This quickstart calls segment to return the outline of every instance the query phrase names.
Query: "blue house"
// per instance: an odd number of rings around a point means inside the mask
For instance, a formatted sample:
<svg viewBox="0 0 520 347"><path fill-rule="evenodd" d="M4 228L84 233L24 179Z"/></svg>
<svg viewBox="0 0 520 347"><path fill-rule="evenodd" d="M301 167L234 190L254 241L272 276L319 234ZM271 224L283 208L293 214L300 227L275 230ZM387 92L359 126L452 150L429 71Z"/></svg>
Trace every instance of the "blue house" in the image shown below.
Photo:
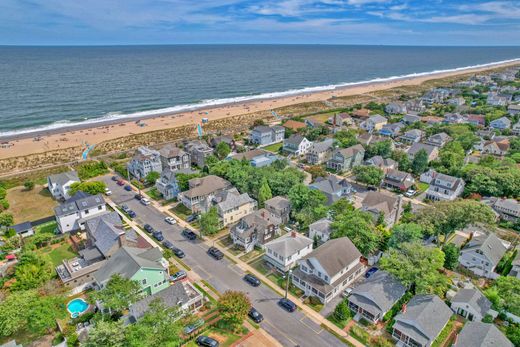
<svg viewBox="0 0 520 347"><path fill-rule="evenodd" d="M165 169L161 174L160 178L156 182L155 186L162 195L164 199L169 200L176 198L179 193L180 193L180 189L176 175L180 173L189 174L197 173L190 169L181 169L176 171L172 171L169 169Z"/></svg>
<svg viewBox="0 0 520 347"><path fill-rule="evenodd" d="M381 136L385 136L394 137L400 134L405 125L404 123L398 122L399 123L388 124L384 125L379 132Z"/></svg>
<svg viewBox="0 0 520 347"><path fill-rule="evenodd" d="M501 118L494 120L490 122L490 128L495 129L502 130L511 128L511 121L506 117L501 117Z"/></svg>

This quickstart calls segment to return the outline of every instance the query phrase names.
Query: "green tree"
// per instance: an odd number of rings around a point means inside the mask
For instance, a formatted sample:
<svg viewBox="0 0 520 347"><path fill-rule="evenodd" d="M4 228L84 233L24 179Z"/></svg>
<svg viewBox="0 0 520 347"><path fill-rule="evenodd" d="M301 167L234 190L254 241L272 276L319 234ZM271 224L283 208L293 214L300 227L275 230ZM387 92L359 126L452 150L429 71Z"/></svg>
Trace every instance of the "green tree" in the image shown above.
<svg viewBox="0 0 520 347"><path fill-rule="evenodd" d="M221 142L216 146L215 151L215 153L218 158L222 160L223 159L227 157L231 152L231 148L229 144L225 142Z"/></svg>
<svg viewBox="0 0 520 347"><path fill-rule="evenodd" d="M515 347L519 347L520 345L520 325L518 324L510 324L506 329L506 335L509 340L513 343Z"/></svg>
<svg viewBox="0 0 520 347"><path fill-rule="evenodd" d="M421 240L423 233L422 227L414 223L402 223L394 226L391 230L391 235L388 244L388 248L399 248L401 244L405 243L414 242Z"/></svg>
<svg viewBox="0 0 520 347"><path fill-rule="evenodd" d="M207 213L202 214L199 221L200 227L201 232L205 235L212 235L216 233L220 230L220 223L217 210L214 206L209 209Z"/></svg>
<svg viewBox="0 0 520 347"><path fill-rule="evenodd" d="M384 158L389 158L392 154L392 150L393 144L392 140L388 139L383 141L377 142L373 144L368 145L366 149L365 156L366 158L370 158L377 155L381 156Z"/></svg>
<svg viewBox="0 0 520 347"><path fill-rule="evenodd" d="M96 347L100 346L109 347L123 347L128 346L124 335L125 331L121 321L106 321L102 320L97 322L93 328L89 330L88 338L82 345L86 347Z"/></svg>
<svg viewBox="0 0 520 347"><path fill-rule="evenodd" d="M24 182L24 188L29 191L29 190L33 190L35 185L36 184L32 181L28 180Z"/></svg>
<svg viewBox="0 0 520 347"><path fill-rule="evenodd" d="M178 173L177 172L176 177L180 191L185 191L189 189L189 180L193 179L194 178L200 178L202 174L196 173L189 174L183 173Z"/></svg>
<svg viewBox="0 0 520 347"><path fill-rule="evenodd" d="M104 182L96 181L88 181L84 182L76 182L70 185L69 195L73 195L79 191L82 191L88 194L94 195L104 193L105 189L106 189L106 185Z"/></svg>
<svg viewBox="0 0 520 347"><path fill-rule="evenodd" d="M345 148L351 147L352 146L358 144L358 142L356 138L357 137L357 133L353 130L339 130L334 136L334 138L340 147Z"/></svg>
<svg viewBox="0 0 520 347"><path fill-rule="evenodd" d="M458 263L458 259L459 255L460 252L458 247L453 244L449 243L451 244L446 244L442 249L445 255L444 267L450 270L454 270L456 267Z"/></svg>
<svg viewBox="0 0 520 347"><path fill-rule="evenodd" d="M461 168L464 166L465 153L464 149L461 144L457 141L451 141L439 150L439 163L441 166L439 170L450 175L459 176Z"/></svg>
<svg viewBox="0 0 520 347"><path fill-rule="evenodd" d="M416 241L415 243L403 243L399 249L391 248L380 261L381 268L397 277L405 287L411 286L414 289L416 294L436 294L442 296L447 289L447 278L439 272L444 267L444 254L439 248L433 247L426 247Z"/></svg>
<svg viewBox="0 0 520 347"><path fill-rule="evenodd" d="M419 175L426 171L426 170L428 166L428 156L427 152L423 149L420 149L415 155L411 165L412 172L417 175Z"/></svg>
<svg viewBox="0 0 520 347"><path fill-rule="evenodd" d="M264 207L264 205L265 201L270 199L272 198L272 194L271 190L267 181L268 180L264 178L259 189L258 194L258 203L260 208Z"/></svg>
<svg viewBox="0 0 520 347"><path fill-rule="evenodd" d="M303 184L298 184L289 189L288 197L291 202L293 218L299 223L300 229L305 229L308 225L317 220L326 216L327 212L327 209L324 204L326 203L327 199L325 195L320 191L311 189Z"/></svg>
<svg viewBox="0 0 520 347"><path fill-rule="evenodd" d="M314 180L319 177L325 177L327 176L327 172L322 166L318 165L314 165L306 168L305 171L311 174L313 180Z"/></svg>
<svg viewBox="0 0 520 347"><path fill-rule="evenodd" d="M0 228L3 227L8 227L14 224L14 218L12 214L11 213L3 212L4 213L0 213Z"/></svg>
<svg viewBox="0 0 520 347"><path fill-rule="evenodd" d="M375 251L379 246L382 240L382 236L375 227L373 221L371 214L357 210L351 210L337 216L331 226L332 232L331 237L333 238L348 237L363 255L368 255Z"/></svg>
<svg viewBox="0 0 520 347"><path fill-rule="evenodd" d="M218 307L220 315L223 321L229 325L230 327L235 329L242 325L251 307L251 303L249 299L245 293L238 291L226 291L219 297L218 302Z"/></svg>
<svg viewBox="0 0 520 347"><path fill-rule="evenodd" d="M489 289L487 289L484 293L493 304L496 309L501 310L506 310L516 315L520 315L520 279L510 276L500 276Z"/></svg>
<svg viewBox="0 0 520 347"><path fill-rule="evenodd" d="M129 307L132 304L138 301L141 297L141 287L138 282L125 278L118 274L114 274L107 283L104 288L91 294L90 298L92 302L98 300L102 302L104 307L109 310L109 314L118 313Z"/></svg>
<svg viewBox="0 0 520 347"><path fill-rule="evenodd" d="M398 167L400 171L405 171L405 172L410 170L411 163L407 153L401 150L396 150L392 152L391 158L397 162L398 163Z"/></svg>
<svg viewBox="0 0 520 347"><path fill-rule="evenodd" d="M341 300L336 306L333 313L333 317L339 322L343 322L347 320L351 317L350 310L348 304L345 300Z"/></svg>
<svg viewBox="0 0 520 347"><path fill-rule="evenodd" d="M154 185L156 182L160 177L160 173L155 171L151 171L146 175L145 180L148 185Z"/></svg>
<svg viewBox="0 0 520 347"><path fill-rule="evenodd" d="M353 170L357 181L370 185L375 186L379 186L381 182L384 177L384 172L377 167L373 166L356 166Z"/></svg>
<svg viewBox="0 0 520 347"><path fill-rule="evenodd" d="M16 282L11 287L12 290L24 290L36 288L52 278L54 271L54 267L49 256L44 254L39 254L29 251L24 251L20 257L15 269L15 276Z"/></svg>

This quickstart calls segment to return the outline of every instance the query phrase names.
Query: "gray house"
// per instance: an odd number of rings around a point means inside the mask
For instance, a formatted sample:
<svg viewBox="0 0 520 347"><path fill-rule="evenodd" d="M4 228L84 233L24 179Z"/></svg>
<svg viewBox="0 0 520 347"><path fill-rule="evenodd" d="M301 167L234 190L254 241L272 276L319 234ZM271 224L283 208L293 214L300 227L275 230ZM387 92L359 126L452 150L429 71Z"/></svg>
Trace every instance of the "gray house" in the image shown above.
<svg viewBox="0 0 520 347"><path fill-rule="evenodd" d="M170 171L174 171L191 168L190 155L183 150L171 144L168 144L159 150L160 158L162 165L163 170L169 169Z"/></svg>
<svg viewBox="0 0 520 347"><path fill-rule="evenodd" d="M350 309L374 324L381 320L384 316L405 293L407 289L392 275L385 271L378 271L367 280L356 287L348 298L348 302Z"/></svg>
<svg viewBox="0 0 520 347"><path fill-rule="evenodd" d="M489 323L475 322L467 322L464 326L454 344L453 347L469 347L467 346L476 347L514 347L513 343L493 324Z"/></svg>
<svg viewBox="0 0 520 347"><path fill-rule="evenodd" d="M73 183L79 183L80 180L76 171L69 171L48 176L47 180L48 184L48 189L54 198L58 200L65 200L71 197L69 193L70 187Z"/></svg>
<svg viewBox="0 0 520 347"><path fill-rule="evenodd" d="M257 126L252 130L251 135L251 142L258 145L263 146L283 141L285 133L285 128L281 126L276 125L271 127L267 126Z"/></svg>
<svg viewBox="0 0 520 347"><path fill-rule="evenodd" d="M425 144L426 144L437 147L443 147L447 142L451 141L451 137L447 134L443 132L441 133L435 134L429 137L425 142Z"/></svg>
<svg viewBox="0 0 520 347"><path fill-rule="evenodd" d="M374 219L377 220L382 213L384 215L385 221L388 226L392 226L397 218L396 214L400 213L399 204L399 199L393 195L384 194L379 192L369 191L366 195L362 202L361 210L367 212L371 213Z"/></svg>
<svg viewBox="0 0 520 347"><path fill-rule="evenodd" d="M362 145L359 144L348 148L338 149L333 151L331 159L328 160L326 165L328 169L332 169L338 171L347 171L351 169L356 166L361 165L364 157L365 151Z"/></svg>
<svg viewBox="0 0 520 347"><path fill-rule="evenodd" d="M286 197L276 196L264 202L265 208L266 209L280 219L282 224L287 224L290 218L291 207L291 203Z"/></svg>
<svg viewBox="0 0 520 347"><path fill-rule="evenodd" d="M478 289L460 289L451 301L451 308L454 312L471 321L475 321L479 322L488 314L496 316L496 313L490 312L492 304Z"/></svg>
<svg viewBox="0 0 520 347"><path fill-rule="evenodd" d="M424 136L424 132L418 129L411 129L413 130L406 131L400 138L401 141L405 143L410 143L410 144L418 142L420 142L423 136Z"/></svg>
<svg viewBox="0 0 520 347"><path fill-rule="evenodd" d="M316 165L324 163L329 160L333 150L333 139L327 139L320 142L316 142L312 144L312 145L308 150L306 154L306 159L308 163L312 165Z"/></svg>
<svg viewBox="0 0 520 347"><path fill-rule="evenodd" d="M323 177L318 177L315 182L309 185L310 189L318 190L325 194L327 198L326 204L329 205L342 198L350 199L350 198L355 191L351 184L345 179L339 179L335 176L332 175L325 178Z"/></svg>
<svg viewBox="0 0 520 347"><path fill-rule="evenodd" d="M494 270L508 249L494 233L482 233L473 237L462 249L459 258L459 263L466 268L474 273L475 275L490 278L495 278L499 276L494 271Z"/></svg>
<svg viewBox="0 0 520 347"><path fill-rule="evenodd" d="M317 238L320 244L324 243L329 240L332 232L331 226L332 222L331 219L323 218L309 225L309 238L313 239Z"/></svg>
<svg viewBox="0 0 520 347"><path fill-rule="evenodd" d="M139 180L143 179L151 172L155 172L162 173L162 166L161 157L159 152L153 149L147 147L141 146L135 151L134 155L131 160L127 165L128 170L130 174Z"/></svg>
<svg viewBox="0 0 520 347"><path fill-rule="evenodd" d="M164 199L169 200L176 198L180 192L180 188L178 184L177 178L177 174L181 173L188 174L196 173L190 169L180 169L175 171L171 171L168 167L161 174L160 178L156 181L155 186L157 190L161 193Z"/></svg>
<svg viewBox="0 0 520 347"><path fill-rule="evenodd" d="M204 167L206 158L212 155L214 151L207 143L199 140L196 140L185 143L184 148L186 152L190 155L191 159L191 163L201 168Z"/></svg>
<svg viewBox="0 0 520 347"><path fill-rule="evenodd" d="M436 295L415 295L403 308L402 312L395 317L395 323L393 326L392 335L402 346L417 347L429 347L441 332L448 322L453 313L449 307Z"/></svg>
<svg viewBox="0 0 520 347"><path fill-rule="evenodd" d="M263 248L263 245L272 240L279 234L279 226L282 222L277 217L265 209L260 209L260 210L245 216L236 224L231 227L230 234L234 244L239 247L244 249L246 253L252 251L255 246Z"/></svg>

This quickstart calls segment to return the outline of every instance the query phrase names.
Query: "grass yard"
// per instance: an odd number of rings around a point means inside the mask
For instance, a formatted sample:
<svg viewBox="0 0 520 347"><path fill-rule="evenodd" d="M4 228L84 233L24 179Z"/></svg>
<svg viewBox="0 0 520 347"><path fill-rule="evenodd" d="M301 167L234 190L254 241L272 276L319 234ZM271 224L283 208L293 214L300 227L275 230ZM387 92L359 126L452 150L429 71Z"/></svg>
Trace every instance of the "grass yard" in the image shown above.
<svg viewBox="0 0 520 347"><path fill-rule="evenodd" d="M271 144L271 145L264 147L262 147L262 149L273 152L274 153L279 153L280 148L284 147L282 142L279 143Z"/></svg>
<svg viewBox="0 0 520 347"><path fill-rule="evenodd" d="M260 258L248 264L250 265L256 270L262 274L265 275L269 274L271 271L269 267L268 268L265 262L262 258Z"/></svg>
<svg viewBox="0 0 520 347"><path fill-rule="evenodd" d="M35 231L35 233L47 233L54 234L57 227L57 223L55 221L51 221L34 227Z"/></svg>
<svg viewBox="0 0 520 347"><path fill-rule="evenodd" d="M184 220L186 220L187 217L193 213L181 203L178 203L174 208L170 209L171 212L175 214L180 218Z"/></svg>
<svg viewBox="0 0 520 347"><path fill-rule="evenodd" d="M263 250L255 249L254 250L239 257L239 259L245 262L248 262L263 255L265 253Z"/></svg>
<svg viewBox="0 0 520 347"><path fill-rule="evenodd" d="M212 327L202 333L202 334L213 338L219 342L219 346L224 347L230 347L242 337L241 335L234 334L226 330L220 329L216 327ZM188 347L197 347L195 340L193 340L183 346Z"/></svg>
<svg viewBox="0 0 520 347"><path fill-rule="evenodd" d="M429 184L422 182L420 182L417 184L418 188L418 193L420 193L424 192L428 189L429 185Z"/></svg>
<svg viewBox="0 0 520 347"><path fill-rule="evenodd" d="M343 330L348 322L352 319L350 318L349 318L345 320L337 320L333 313L328 316L327 315L327 319L339 328Z"/></svg>
<svg viewBox="0 0 520 347"><path fill-rule="evenodd" d="M74 258L77 255L73 251L71 247L68 243L64 241L64 242L58 245L59 246L54 245L45 247L37 251L38 253L45 254L49 255L54 266L57 266L62 263L63 260Z"/></svg>
<svg viewBox="0 0 520 347"><path fill-rule="evenodd" d="M163 199L161 194L160 193L157 189L158 188L153 187L146 191L146 194L154 200L159 201Z"/></svg>
<svg viewBox="0 0 520 347"><path fill-rule="evenodd" d="M54 214L53 208L58 205L56 201L52 199L50 192L41 185L36 185L33 190L28 191L22 186L12 188L7 191L7 199L10 204L8 211L13 214L15 223L19 223L27 221L34 221Z"/></svg>

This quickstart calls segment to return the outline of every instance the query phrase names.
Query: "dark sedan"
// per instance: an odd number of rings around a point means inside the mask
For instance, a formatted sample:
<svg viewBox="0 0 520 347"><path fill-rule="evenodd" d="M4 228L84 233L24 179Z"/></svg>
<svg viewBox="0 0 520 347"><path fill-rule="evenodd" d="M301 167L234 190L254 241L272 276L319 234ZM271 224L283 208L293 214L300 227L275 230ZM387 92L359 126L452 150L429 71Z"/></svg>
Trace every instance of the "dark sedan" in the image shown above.
<svg viewBox="0 0 520 347"><path fill-rule="evenodd" d="M256 287L260 286L261 282L260 281L256 276L250 274L246 274L243 279L251 285L255 287Z"/></svg>
<svg viewBox="0 0 520 347"><path fill-rule="evenodd" d="M287 311L292 313L293 312L295 311L297 307L295 303L288 299L284 298L283 298L278 301L278 305L280 306Z"/></svg>
<svg viewBox="0 0 520 347"><path fill-rule="evenodd" d="M264 318L262 314L254 308L252 307L249 312L248 315L255 323L259 323L263 321Z"/></svg>

